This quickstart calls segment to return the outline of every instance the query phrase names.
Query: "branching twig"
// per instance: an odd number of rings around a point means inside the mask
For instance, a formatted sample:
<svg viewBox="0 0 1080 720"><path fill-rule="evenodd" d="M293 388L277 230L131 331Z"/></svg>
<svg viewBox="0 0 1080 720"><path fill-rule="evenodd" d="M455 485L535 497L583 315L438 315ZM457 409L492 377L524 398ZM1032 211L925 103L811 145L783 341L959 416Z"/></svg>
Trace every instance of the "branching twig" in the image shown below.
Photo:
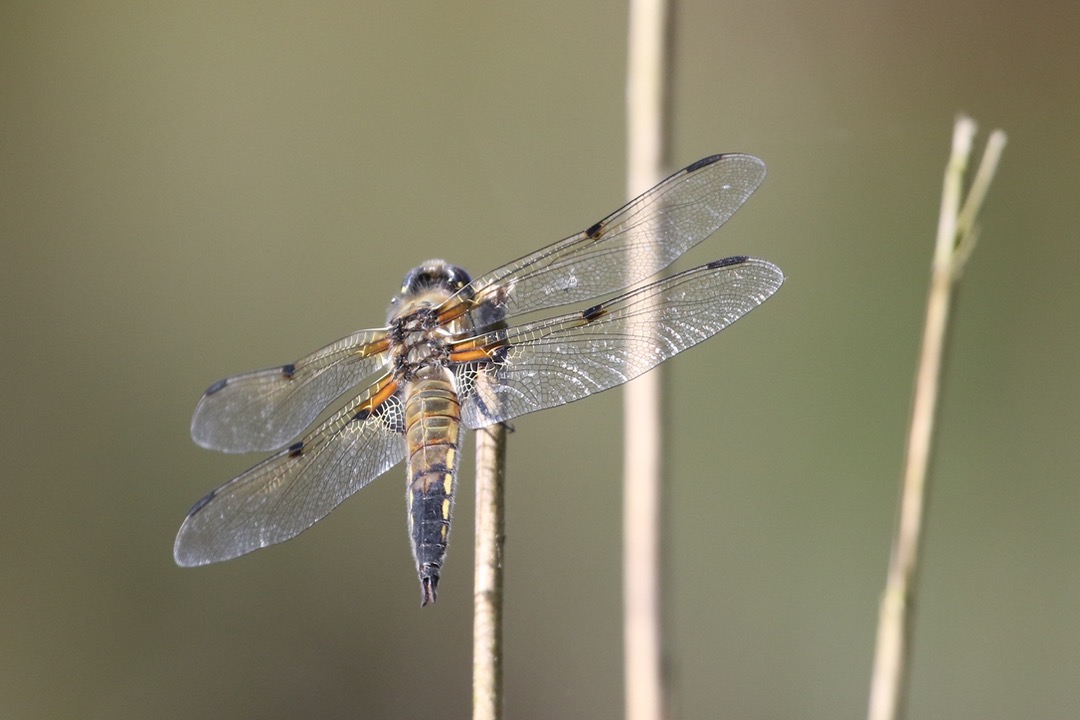
<svg viewBox="0 0 1080 720"><path fill-rule="evenodd" d="M886 587L881 600L877 640L868 716L870 720L895 720L900 717L906 696L912 620L930 460L941 369L953 286L973 246L975 229L974 221L993 175L1006 139L1000 129L992 134L976 177L961 211L962 184L977 126L970 118L960 117L955 124L951 157L946 170L922 346L915 383L912 417L909 432L899 516L890 562Z"/></svg>

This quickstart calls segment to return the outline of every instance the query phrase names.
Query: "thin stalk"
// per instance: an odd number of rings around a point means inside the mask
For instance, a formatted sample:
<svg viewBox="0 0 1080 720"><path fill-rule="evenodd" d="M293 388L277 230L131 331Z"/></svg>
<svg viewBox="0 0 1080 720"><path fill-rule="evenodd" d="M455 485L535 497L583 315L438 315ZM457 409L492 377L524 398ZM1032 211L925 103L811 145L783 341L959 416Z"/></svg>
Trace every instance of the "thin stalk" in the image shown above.
<svg viewBox="0 0 1080 720"><path fill-rule="evenodd" d="M664 667L664 622L662 588L663 487L662 474L662 376L658 368L627 384L624 397L624 506L623 510L624 636L624 684L626 717L630 720L658 720L666 715L668 700ZM628 151L628 198L661 180L666 152L666 88L670 64L668 34L670 9L664 0L630 0L627 95Z"/></svg>
<svg viewBox="0 0 1080 720"><path fill-rule="evenodd" d="M497 720L502 717L502 626L503 586L502 563L504 537L504 493L506 429L503 423L476 431L476 493L474 609L473 720Z"/></svg>
<svg viewBox="0 0 1080 720"><path fill-rule="evenodd" d="M902 716L907 692L913 620L934 428L952 293L964 262L970 255L975 235L974 221L993 175L1005 141L1005 134L998 130L992 134L975 180L961 212L962 185L977 127L970 118L960 117L955 123L951 155L945 171L942 199L921 351L915 381L914 398L901 492L899 517L894 537L885 590L880 601L879 622L868 714L869 720L896 720Z"/></svg>

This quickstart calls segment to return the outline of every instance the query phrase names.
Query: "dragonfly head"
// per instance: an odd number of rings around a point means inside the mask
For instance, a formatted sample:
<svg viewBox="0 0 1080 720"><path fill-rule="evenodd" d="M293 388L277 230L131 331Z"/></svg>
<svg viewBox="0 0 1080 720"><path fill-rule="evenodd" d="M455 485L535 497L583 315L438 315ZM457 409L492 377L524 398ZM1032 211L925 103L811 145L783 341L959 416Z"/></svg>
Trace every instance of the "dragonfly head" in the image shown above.
<svg viewBox="0 0 1080 720"><path fill-rule="evenodd" d="M471 277L464 269L437 259L428 261L408 272L403 281L401 295L416 295L432 290L442 290L455 293L471 281Z"/></svg>
<svg viewBox="0 0 1080 720"><path fill-rule="evenodd" d="M392 318L400 313L420 307L437 305L452 296L471 282L471 277L464 269L441 260L428 261L414 268L407 273L403 281L400 293L393 297L388 315Z"/></svg>

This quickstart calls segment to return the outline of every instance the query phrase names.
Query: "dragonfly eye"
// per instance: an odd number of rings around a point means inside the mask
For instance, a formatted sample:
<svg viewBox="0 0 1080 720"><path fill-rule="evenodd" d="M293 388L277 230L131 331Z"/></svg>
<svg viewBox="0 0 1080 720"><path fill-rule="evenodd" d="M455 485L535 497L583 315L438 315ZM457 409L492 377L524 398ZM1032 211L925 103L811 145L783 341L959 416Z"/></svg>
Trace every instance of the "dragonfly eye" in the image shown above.
<svg viewBox="0 0 1080 720"><path fill-rule="evenodd" d="M457 266L451 265L447 265L448 275L448 280L451 288L455 291L459 290L470 283L472 279L468 272Z"/></svg>

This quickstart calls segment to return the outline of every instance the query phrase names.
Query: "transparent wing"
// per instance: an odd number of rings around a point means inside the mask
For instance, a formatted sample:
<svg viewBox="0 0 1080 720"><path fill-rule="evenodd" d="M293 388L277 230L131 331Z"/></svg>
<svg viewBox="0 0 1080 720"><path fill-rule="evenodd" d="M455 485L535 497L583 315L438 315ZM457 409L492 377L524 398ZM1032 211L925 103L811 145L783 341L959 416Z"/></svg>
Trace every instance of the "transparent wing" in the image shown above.
<svg viewBox="0 0 1080 720"><path fill-rule="evenodd" d="M679 171L585 231L555 243L474 280L461 294L473 294L475 304L505 306L508 312L523 313L578 302L620 290L656 274L724 224L760 184L765 175L765 164L757 158L743 153L709 156Z"/></svg>
<svg viewBox="0 0 1080 720"><path fill-rule="evenodd" d="M386 331L379 329L358 331L291 364L242 374L219 381L207 389L196 408L191 422L191 433L194 441L202 447L227 452L271 451L281 448L295 438L327 407L349 389L360 383L385 362Z"/></svg>
<svg viewBox="0 0 1080 720"><path fill-rule="evenodd" d="M472 345L465 356L475 357L476 347L483 347L488 360L462 364L458 373L463 396L462 415L466 426L476 428L546 408L561 405L627 382L676 354L718 333L767 299L781 286L784 278L779 268L764 260L734 256L683 272L581 311L511 328L495 330L465 343Z"/></svg>
<svg viewBox="0 0 1080 720"><path fill-rule="evenodd" d="M399 396L393 394L379 402L387 390L394 391L387 377L382 379L297 443L281 451L208 494L192 508L179 531L174 548L175 561L182 566L194 566L227 560L292 538L329 513L337 505L403 459L406 450L402 433L403 411Z"/></svg>

